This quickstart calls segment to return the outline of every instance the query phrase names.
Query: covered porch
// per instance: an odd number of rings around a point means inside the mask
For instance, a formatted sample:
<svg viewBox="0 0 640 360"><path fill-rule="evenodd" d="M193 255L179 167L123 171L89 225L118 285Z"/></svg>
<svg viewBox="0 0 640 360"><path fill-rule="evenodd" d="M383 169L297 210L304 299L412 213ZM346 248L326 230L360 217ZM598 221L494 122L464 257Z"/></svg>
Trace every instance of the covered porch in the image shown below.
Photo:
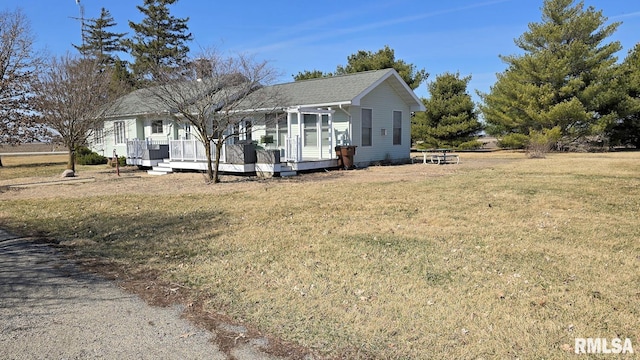
<svg viewBox="0 0 640 360"><path fill-rule="evenodd" d="M283 159L288 162L295 163L314 161L332 160L336 158L334 148L336 144L336 137L334 129L334 115L335 111L331 109L321 109L313 108L296 107L287 109L285 142L283 148ZM276 128L275 133L281 132L285 129ZM281 138L281 134L277 134L277 138Z"/></svg>

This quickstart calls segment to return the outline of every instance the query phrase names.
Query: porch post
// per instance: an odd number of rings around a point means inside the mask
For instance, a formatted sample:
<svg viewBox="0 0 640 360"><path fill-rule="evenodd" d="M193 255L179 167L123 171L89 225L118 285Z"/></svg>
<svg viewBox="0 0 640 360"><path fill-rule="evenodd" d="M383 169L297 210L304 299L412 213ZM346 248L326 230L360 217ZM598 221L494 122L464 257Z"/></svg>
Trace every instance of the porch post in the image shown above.
<svg viewBox="0 0 640 360"><path fill-rule="evenodd" d="M298 125L298 134L299 132L298 138L297 149L298 147L297 156L297 161L302 161L302 154L304 137L303 136L304 116L300 109L297 109Z"/></svg>
<svg viewBox="0 0 640 360"><path fill-rule="evenodd" d="M330 111L328 115L329 134L329 158L333 158L334 148L333 140L334 138L333 117L333 113L334 113L331 108L328 108Z"/></svg>
<svg viewBox="0 0 640 360"><path fill-rule="evenodd" d="M321 159L323 158L322 153L322 119L323 115L322 113L318 113L317 115L316 113L316 126L317 136L316 142L318 145L318 158Z"/></svg>
<svg viewBox="0 0 640 360"><path fill-rule="evenodd" d="M287 135L285 139L285 157L288 161L292 158L291 149L291 139L293 138L292 129L292 114L288 109L287 111ZM279 132L277 136L280 136Z"/></svg>

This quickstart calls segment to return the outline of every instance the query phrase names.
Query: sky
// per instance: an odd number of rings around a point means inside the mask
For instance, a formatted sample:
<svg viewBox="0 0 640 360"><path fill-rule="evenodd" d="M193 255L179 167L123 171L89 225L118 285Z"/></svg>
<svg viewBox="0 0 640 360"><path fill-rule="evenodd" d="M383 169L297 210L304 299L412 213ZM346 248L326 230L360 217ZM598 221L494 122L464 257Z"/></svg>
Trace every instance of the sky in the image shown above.
<svg viewBox="0 0 640 360"><path fill-rule="evenodd" d="M307 70L334 71L338 65L346 65L348 56L362 50L376 52L387 45L394 50L396 58L428 72L431 76L414 91L420 97L428 97L427 84L443 73L459 73L461 77L472 76L467 91L478 101L475 90L488 93L497 76L507 68L498 56L522 54L513 41L528 30L528 24L541 21L542 0L340 0L301 1L297 0L247 0L241 1L179 0L169 8L174 17L189 18L188 25L194 40L189 46L194 53L213 48L228 57L238 53L253 55L256 60L264 60L281 73L280 82L294 81L292 76ZM98 18L103 7L110 11L117 25L111 31L133 33L128 25L129 21L140 22L143 17L136 6L143 4L143 0L81 0L78 5L75 0L0 0L0 11L21 9L31 24L32 33L36 39L36 48L45 50L54 56L77 52L71 44L81 45L80 8L84 8L84 18ZM620 62L640 39L640 0L584 0L585 5L602 11L609 22L623 22L608 41L620 41L623 49L617 56Z"/></svg>

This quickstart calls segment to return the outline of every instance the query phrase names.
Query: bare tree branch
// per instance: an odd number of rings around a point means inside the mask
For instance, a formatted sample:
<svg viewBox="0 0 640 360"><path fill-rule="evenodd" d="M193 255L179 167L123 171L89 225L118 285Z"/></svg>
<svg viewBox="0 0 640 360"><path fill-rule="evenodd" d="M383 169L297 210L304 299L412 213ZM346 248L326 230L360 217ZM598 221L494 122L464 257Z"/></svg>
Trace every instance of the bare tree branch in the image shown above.
<svg viewBox="0 0 640 360"><path fill-rule="evenodd" d="M37 75L43 64L43 57L33 49L34 40L28 20L21 11L11 12L0 12L0 145L7 144L11 145L38 140L45 140L50 135L46 128L40 124L38 114L32 111L33 101L33 86L37 79Z"/></svg>
<svg viewBox="0 0 640 360"><path fill-rule="evenodd" d="M110 70L103 68L97 59L79 58L68 55L60 58L54 58L50 61L48 69L41 75L36 87L37 95L35 99L36 109L41 113L42 122L59 133L62 141L69 151L69 161L67 167L75 171L75 155L74 151L77 146L86 145L87 139L93 135L94 130L103 127L103 114L107 105L112 103L113 99L121 95L117 90L119 86L114 86Z"/></svg>
<svg viewBox="0 0 640 360"><path fill-rule="evenodd" d="M207 175L209 180L215 183L219 182L219 167L221 150L227 140L232 137L236 137L250 131L248 127L238 126L244 121L253 120L260 116L264 120L264 114L275 112L282 108L283 100L277 92L264 87L276 81L277 73L265 62L255 62L253 58L241 55L225 58L213 51L207 51L189 62L185 69L159 75L160 85L148 89L149 96L171 109L178 119L187 123L195 130L196 137L203 142L207 156ZM215 159L211 158L212 143L215 147Z"/></svg>

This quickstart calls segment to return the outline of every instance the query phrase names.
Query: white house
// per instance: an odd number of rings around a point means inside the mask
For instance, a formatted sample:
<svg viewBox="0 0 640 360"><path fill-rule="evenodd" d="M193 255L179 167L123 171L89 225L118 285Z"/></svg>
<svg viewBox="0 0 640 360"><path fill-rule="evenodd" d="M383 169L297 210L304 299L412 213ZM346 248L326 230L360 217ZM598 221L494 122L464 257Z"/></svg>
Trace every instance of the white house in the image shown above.
<svg viewBox="0 0 640 360"><path fill-rule="evenodd" d="M221 158L220 171L234 173L266 172L288 174L298 171L339 167L336 146L347 146L356 153L351 156L355 166L365 166L377 162L404 162L410 159L410 126L412 113L425 110L424 105L393 68L275 85L255 91L276 90L287 102L278 106L280 114L265 113L240 125L246 128L246 134L225 144ZM206 170L204 146L191 135L189 124L181 123L168 109L144 96L144 90L137 90L122 98L116 111L107 118L103 129L97 131L91 145L92 149L109 157L115 151L120 156L127 154L127 163L140 166L155 167L153 173L164 173L179 169ZM275 115L278 121L267 121ZM276 156L264 156L266 152Z"/></svg>

